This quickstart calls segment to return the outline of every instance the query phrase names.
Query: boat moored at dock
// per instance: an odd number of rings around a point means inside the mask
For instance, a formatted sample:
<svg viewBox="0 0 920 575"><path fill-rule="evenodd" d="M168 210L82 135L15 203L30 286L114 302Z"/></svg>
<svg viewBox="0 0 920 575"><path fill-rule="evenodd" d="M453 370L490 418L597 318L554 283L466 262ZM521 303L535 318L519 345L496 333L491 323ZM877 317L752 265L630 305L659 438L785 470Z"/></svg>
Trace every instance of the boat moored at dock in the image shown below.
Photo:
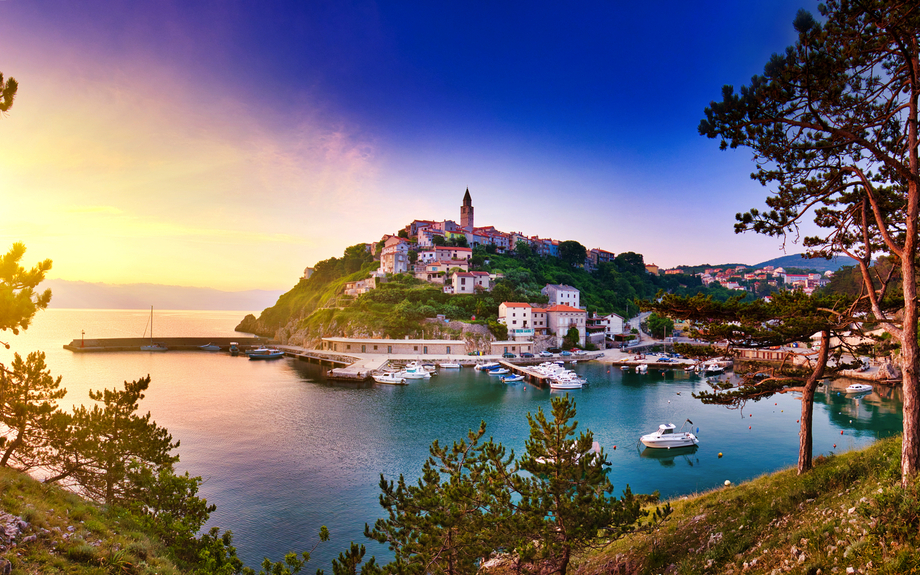
<svg viewBox="0 0 920 575"><path fill-rule="evenodd" d="M284 352L280 350L272 348L263 348L265 347L246 352L250 360L269 360L282 358L284 356Z"/></svg>

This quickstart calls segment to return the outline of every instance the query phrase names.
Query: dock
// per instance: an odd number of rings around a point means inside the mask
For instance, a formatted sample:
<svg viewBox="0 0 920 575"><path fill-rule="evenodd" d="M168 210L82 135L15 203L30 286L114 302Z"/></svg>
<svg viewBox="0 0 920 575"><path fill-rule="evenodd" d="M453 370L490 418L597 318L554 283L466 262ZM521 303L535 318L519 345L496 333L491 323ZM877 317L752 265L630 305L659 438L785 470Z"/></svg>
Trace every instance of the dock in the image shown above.
<svg viewBox="0 0 920 575"><path fill-rule="evenodd" d="M257 347L269 343L268 339L253 337L158 337L153 341L164 344L169 350L186 351L197 351L202 345L213 344L220 346L222 351L228 350L231 342L236 342L241 350L253 346ZM131 351L140 351L141 346L149 345L152 341L148 338L81 338L72 340L69 344L64 344L63 348L76 353Z"/></svg>

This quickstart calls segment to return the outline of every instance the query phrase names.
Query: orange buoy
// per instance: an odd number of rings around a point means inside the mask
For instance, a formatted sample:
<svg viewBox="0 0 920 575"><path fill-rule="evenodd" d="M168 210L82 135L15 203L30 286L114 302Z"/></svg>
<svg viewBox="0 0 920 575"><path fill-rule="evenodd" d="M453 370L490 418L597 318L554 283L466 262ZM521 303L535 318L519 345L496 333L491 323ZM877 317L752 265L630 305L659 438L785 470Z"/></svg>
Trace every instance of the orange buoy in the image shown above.
<svg viewBox="0 0 920 575"><path fill-rule="evenodd" d="M749 425L749 430L752 429L751 425L750 427Z"/></svg>
<svg viewBox="0 0 920 575"><path fill-rule="evenodd" d="M615 450L618 448L616 447L618 446L614 445L613 448Z"/></svg>
<svg viewBox="0 0 920 575"><path fill-rule="evenodd" d="M836 448L836 444L834 444L833 447Z"/></svg>
<svg viewBox="0 0 920 575"><path fill-rule="evenodd" d="M844 432L842 429L840 433L842 436L844 433Z"/></svg>
<svg viewBox="0 0 920 575"><path fill-rule="evenodd" d="M722 458L723 457L723 453L721 452L718 453L718 458Z"/></svg>

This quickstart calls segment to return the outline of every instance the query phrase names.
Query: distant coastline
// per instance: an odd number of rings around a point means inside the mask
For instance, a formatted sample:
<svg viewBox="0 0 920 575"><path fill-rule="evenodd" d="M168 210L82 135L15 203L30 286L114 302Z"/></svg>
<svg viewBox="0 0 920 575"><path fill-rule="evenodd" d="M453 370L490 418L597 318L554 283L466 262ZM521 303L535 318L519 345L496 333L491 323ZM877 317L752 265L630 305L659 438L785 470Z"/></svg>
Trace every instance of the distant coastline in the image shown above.
<svg viewBox="0 0 920 575"><path fill-rule="evenodd" d="M233 292L207 288L146 284L110 284L50 279L41 284L40 289L51 289L53 295L49 308L56 309L148 309L151 305L158 309L167 310L200 310L243 311L262 310L275 304L283 290L250 290Z"/></svg>

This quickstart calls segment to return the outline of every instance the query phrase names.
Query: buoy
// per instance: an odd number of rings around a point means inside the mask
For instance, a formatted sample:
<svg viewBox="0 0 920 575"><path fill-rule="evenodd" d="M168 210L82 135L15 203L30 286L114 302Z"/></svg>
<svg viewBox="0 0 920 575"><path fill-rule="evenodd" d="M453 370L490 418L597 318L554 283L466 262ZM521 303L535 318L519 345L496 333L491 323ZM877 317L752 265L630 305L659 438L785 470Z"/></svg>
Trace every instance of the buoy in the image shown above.
<svg viewBox="0 0 920 575"><path fill-rule="evenodd" d="M844 432L842 429L840 433L842 436L844 433Z"/></svg>
<svg viewBox="0 0 920 575"><path fill-rule="evenodd" d="M750 427L749 425L749 430L752 429L751 425Z"/></svg>
<svg viewBox="0 0 920 575"><path fill-rule="evenodd" d="M749 414L749 417L752 417L752 414Z"/></svg>
<svg viewBox="0 0 920 575"><path fill-rule="evenodd" d="M797 420L797 423L800 423L800 420Z"/></svg>
<svg viewBox="0 0 920 575"><path fill-rule="evenodd" d="M617 448L617 447L615 444L613 447L613 450L616 450Z"/></svg>
<svg viewBox="0 0 920 575"><path fill-rule="evenodd" d="M836 448L836 444L834 444L833 447Z"/></svg>
<svg viewBox="0 0 920 575"><path fill-rule="evenodd" d="M722 458L723 457L723 453L721 452L718 453L718 458Z"/></svg>
<svg viewBox="0 0 920 575"><path fill-rule="evenodd" d="M731 481L729 480L725 480L724 484L725 486L729 486L731 485Z"/></svg>

